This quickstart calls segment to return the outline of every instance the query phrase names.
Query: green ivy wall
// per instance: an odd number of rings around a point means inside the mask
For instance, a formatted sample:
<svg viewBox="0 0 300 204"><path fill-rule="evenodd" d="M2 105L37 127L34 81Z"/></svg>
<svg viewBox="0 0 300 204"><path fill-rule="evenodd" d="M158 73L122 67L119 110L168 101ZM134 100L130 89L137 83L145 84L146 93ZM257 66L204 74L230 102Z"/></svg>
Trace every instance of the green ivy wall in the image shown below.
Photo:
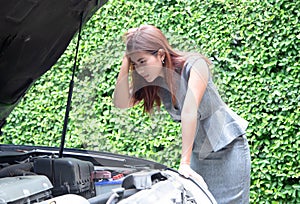
<svg viewBox="0 0 300 204"><path fill-rule="evenodd" d="M66 146L120 153L155 160L175 168L178 166L180 154L180 124L173 122L163 109L150 116L143 114L141 106L125 111L121 111L113 107L111 98L124 49L121 36L129 28L144 24L152 24L162 29L176 49L202 52L214 61L214 77L223 98L233 110L250 122L247 134L250 143L252 162L251 185L251 203L300 203L299 163L300 144L299 140L300 102L299 92L300 84L300 67L299 63L300 43L300 1L294 0L234 0L222 0L200 1L193 0L137 1L111 0L100 9L84 27L80 49L80 63L76 80ZM68 88L74 56L75 39L54 67L40 79L35 84L10 116L0 138L1 143L59 146Z"/></svg>

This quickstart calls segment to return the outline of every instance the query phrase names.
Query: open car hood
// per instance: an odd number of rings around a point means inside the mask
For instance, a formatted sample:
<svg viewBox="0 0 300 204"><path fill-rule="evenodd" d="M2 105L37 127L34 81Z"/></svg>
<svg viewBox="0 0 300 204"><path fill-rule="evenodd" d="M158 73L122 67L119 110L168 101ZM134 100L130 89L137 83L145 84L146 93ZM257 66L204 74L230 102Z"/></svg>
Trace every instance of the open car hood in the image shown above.
<svg viewBox="0 0 300 204"><path fill-rule="evenodd" d="M42 75L52 67L63 53L79 28L81 20L84 24L107 0L2 0L0 7L0 128L2 127L7 117L33 83Z"/></svg>

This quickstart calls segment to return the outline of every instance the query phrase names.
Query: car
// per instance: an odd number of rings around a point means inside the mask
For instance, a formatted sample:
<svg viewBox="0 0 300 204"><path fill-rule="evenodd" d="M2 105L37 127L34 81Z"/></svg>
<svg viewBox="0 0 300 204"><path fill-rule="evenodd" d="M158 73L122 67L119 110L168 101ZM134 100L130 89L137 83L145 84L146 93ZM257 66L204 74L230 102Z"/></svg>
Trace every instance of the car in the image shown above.
<svg viewBox="0 0 300 204"><path fill-rule="evenodd" d="M217 203L204 182L181 176L177 171L157 162L124 155L64 147L65 137L63 133L61 140L61 146L55 147L3 144L0 145L0 203L95 203L140 203L144 204L151 203ZM1 0L0 16L0 127L4 127L6 119L34 83L38 79L52 67L63 53L78 31L78 41L79 43L81 28L88 20L106 1L101 0ZM71 82L64 127L65 134L72 93L72 80Z"/></svg>

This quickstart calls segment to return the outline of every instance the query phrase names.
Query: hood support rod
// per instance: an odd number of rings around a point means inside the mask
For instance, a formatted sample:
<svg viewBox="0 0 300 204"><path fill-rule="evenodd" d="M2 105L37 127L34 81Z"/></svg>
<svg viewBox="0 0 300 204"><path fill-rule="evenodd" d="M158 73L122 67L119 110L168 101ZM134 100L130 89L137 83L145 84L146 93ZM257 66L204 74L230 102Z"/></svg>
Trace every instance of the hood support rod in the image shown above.
<svg viewBox="0 0 300 204"><path fill-rule="evenodd" d="M72 77L69 86L68 96L67 103L64 120L63 129L62 134L60 147L59 152L59 158L62 158L63 154L67 129L68 122L70 109L71 107L71 102L73 91L74 86L74 82L75 74L77 66L77 60L79 48L79 43L81 38L81 34L83 21L83 12L81 12L80 17L79 31L78 36L76 48L76 52L74 60L74 64L72 72Z"/></svg>

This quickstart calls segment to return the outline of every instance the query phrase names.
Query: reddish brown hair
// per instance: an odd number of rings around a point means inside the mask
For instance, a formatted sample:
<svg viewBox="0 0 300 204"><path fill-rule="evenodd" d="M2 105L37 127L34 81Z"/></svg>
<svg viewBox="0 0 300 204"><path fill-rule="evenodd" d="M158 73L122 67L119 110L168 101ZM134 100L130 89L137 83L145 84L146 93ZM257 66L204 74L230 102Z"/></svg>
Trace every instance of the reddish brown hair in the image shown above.
<svg viewBox="0 0 300 204"><path fill-rule="evenodd" d="M178 53L173 50L165 36L161 31L161 30L151 25L143 25L137 28L132 28L124 35L126 46L126 53L129 54L142 51L147 52L156 56L159 49L163 50L165 57L163 66L165 67L165 79L172 97L172 102L175 103L175 95L174 80L172 75L175 71L180 73L185 61L183 57ZM143 100L144 111L151 112L154 106L161 106L161 100L158 94L159 90L161 87L149 84L141 87L140 84L142 80L144 84L148 82L143 81L142 77L134 72L134 66L130 65L130 70L133 71L132 78L132 87L134 91L133 96L133 102L134 104ZM139 85L140 89L136 89Z"/></svg>

